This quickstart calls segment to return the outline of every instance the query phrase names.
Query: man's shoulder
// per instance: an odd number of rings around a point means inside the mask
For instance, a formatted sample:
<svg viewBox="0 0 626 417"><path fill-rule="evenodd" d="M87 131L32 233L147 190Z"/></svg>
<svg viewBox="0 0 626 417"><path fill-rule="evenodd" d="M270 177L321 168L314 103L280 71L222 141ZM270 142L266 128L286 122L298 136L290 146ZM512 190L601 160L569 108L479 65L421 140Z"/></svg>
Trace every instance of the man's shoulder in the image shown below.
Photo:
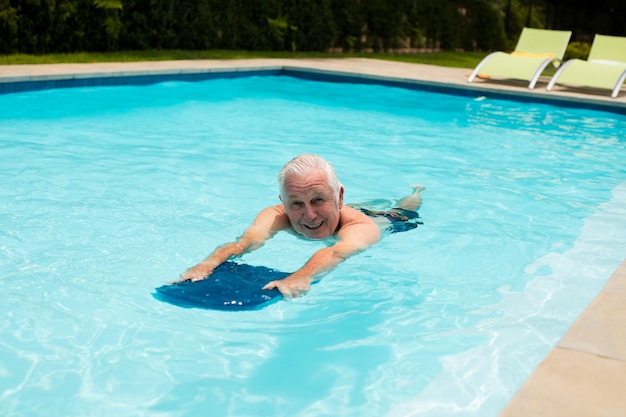
<svg viewBox="0 0 626 417"><path fill-rule="evenodd" d="M367 217L362 211L351 206L345 205L343 205L341 209L341 213L342 215L346 215L358 217L363 216Z"/></svg>
<svg viewBox="0 0 626 417"><path fill-rule="evenodd" d="M269 206L265 208L262 212L267 212L268 214L285 215L286 215L286 212L283 205L281 204L276 204L278 205Z"/></svg>
<svg viewBox="0 0 626 417"><path fill-rule="evenodd" d="M282 205L278 205L274 206L269 206L263 209L257 216L253 224L254 227L258 227L275 232L286 229L289 225L289 221Z"/></svg>
<svg viewBox="0 0 626 417"><path fill-rule="evenodd" d="M349 240L356 243L361 246L366 247L376 242L380 239L380 229L371 218L359 210L348 206L343 206L341 210L341 226L338 232L339 237L343 240Z"/></svg>
<svg viewBox="0 0 626 417"><path fill-rule="evenodd" d="M265 218L268 223L271 223L270 229L275 232L291 228L290 222L283 205L280 204L276 205L267 207L261 212L259 216Z"/></svg>
<svg viewBox="0 0 626 417"><path fill-rule="evenodd" d="M359 210L349 206L343 206L341 209L341 220L342 227L354 224L374 224L371 218Z"/></svg>

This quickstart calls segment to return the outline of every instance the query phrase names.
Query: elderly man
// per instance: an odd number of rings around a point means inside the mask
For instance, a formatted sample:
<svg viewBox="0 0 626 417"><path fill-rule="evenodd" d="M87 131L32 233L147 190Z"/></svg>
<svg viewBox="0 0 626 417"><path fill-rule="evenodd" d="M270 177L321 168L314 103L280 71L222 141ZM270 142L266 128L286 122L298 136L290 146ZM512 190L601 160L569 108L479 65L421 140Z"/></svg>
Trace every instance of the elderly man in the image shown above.
<svg viewBox="0 0 626 417"><path fill-rule="evenodd" d="M279 231L288 231L303 238L319 240L334 237L333 244L314 253L304 266L282 280L268 282L263 289L278 289L286 299L297 297L308 291L312 282L347 258L366 249L380 240L381 230L394 223L409 221L418 217L415 211L421 203L420 188L416 187L413 195L398 202L398 207L388 212L378 212L363 208L357 208L342 204L344 190L331 164L317 155L305 154L298 156L285 165L278 175L281 204L265 208L258 215L252 224L237 241L225 244L214 250L205 260L183 273L178 281L190 280L195 281L206 278L221 264L234 256L238 256L259 248Z"/></svg>

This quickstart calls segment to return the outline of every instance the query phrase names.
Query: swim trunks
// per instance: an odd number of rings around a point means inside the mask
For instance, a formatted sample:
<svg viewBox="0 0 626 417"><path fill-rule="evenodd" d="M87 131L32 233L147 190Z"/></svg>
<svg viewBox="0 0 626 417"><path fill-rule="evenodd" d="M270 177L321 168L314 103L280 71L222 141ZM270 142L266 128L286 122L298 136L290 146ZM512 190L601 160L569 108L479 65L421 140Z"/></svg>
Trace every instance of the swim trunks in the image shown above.
<svg viewBox="0 0 626 417"><path fill-rule="evenodd" d="M392 223L384 230L389 231L392 233L396 233L411 230L417 228L418 225L422 225L424 223L419 218L418 212L397 208L393 208L388 211L381 211L371 210L360 207L359 210L370 217L384 217Z"/></svg>

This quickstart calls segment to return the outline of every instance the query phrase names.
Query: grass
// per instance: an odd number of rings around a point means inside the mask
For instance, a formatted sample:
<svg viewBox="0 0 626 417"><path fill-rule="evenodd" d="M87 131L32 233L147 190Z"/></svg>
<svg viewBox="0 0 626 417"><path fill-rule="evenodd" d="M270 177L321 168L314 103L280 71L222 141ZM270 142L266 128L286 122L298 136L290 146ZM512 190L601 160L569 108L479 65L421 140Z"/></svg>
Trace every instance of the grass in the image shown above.
<svg viewBox="0 0 626 417"><path fill-rule="evenodd" d="M211 59L220 59L224 60L233 59L271 58L367 58L405 62L436 65L448 67L473 68L487 54L482 52L443 52L421 53L346 53L286 52L240 51L218 50L195 51L175 50L145 50L143 51L133 51L98 53L89 53L83 52L77 53L32 55L22 54L0 55L0 65L39 64L70 63L121 62Z"/></svg>

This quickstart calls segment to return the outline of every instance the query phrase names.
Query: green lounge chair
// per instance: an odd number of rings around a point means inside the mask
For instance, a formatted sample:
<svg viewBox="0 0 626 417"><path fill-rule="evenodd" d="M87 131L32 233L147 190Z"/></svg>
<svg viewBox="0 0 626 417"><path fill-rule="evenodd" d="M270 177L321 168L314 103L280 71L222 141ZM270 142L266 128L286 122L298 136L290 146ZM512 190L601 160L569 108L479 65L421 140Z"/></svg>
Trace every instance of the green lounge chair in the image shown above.
<svg viewBox="0 0 626 417"><path fill-rule="evenodd" d="M547 86L547 90L552 90L555 84L563 84L604 89L611 89L611 98L616 98L626 78L626 37L609 36L596 34L587 61L576 59L568 60L555 74Z"/></svg>
<svg viewBox="0 0 626 417"><path fill-rule="evenodd" d="M522 80L529 81L528 89L533 89L539 77L547 66L551 63L558 65L562 59L571 36L571 31L562 31L524 28L513 52L507 53L499 51L491 53L480 62L469 76L468 82L472 82L476 76L480 78L498 78Z"/></svg>

